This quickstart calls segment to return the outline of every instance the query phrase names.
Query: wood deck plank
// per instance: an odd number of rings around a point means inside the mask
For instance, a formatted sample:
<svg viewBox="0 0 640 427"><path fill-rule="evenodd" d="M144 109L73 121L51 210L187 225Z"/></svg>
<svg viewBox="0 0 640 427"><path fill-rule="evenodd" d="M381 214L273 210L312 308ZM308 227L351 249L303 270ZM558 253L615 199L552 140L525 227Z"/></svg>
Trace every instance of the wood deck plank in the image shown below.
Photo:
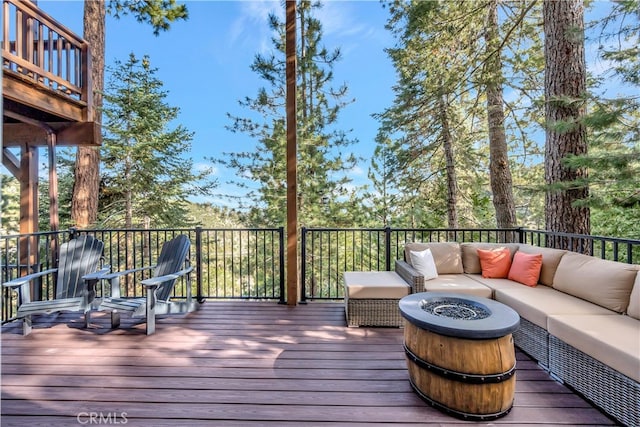
<svg viewBox="0 0 640 427"><path fill-rule="evenodd" d="M127 426L243 426L250 425L279 426L414 426L419 425L456 426L469 424L430 407L413 393L409 384L402 346L403 331L395 328L347 328L342 305L337 303L314 303L292 307L269 303L247 302L207 302L201 311L185 316L166 317L158 321L156 334L147 337L139 320L124 318L122 328L110 331L108 318L104 313L95 315L93 327L87 330L79 328L81 320L75 313L41 317L29 337L21 337L18 325L9 324L2 327L2 426L57 426L78 424L78 414L93 413L112 417L126 412ZM475 426L504 425L615 425L612 421L568 389L552 379L534 362L521 352L517 352L517 377L514 409L506 416L490 423L474 422Z"/></svg>

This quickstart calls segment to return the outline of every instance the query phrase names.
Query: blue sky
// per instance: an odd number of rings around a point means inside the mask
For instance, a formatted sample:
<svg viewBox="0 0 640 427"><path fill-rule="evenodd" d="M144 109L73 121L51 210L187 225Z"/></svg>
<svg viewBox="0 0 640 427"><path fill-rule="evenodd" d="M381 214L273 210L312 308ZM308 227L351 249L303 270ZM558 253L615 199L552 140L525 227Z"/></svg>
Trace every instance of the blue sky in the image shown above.
<svg viewBox="0 0 640 427"><path fill-rule="evenodd" d="M190 19L173 24L170 31L154 36L150 26L137 22L129 15L117 20L108 16L106 27L106 63L111 64L116 60L126 61L131 51L138 56L149 55L153 66L158 69L157 75L169 93L166 103L181 108L179 122L195 134L192 144L192 158L197 167L207 157L220 157L222 152L251 150L255 143L246 135L232 133L224 128L231 123L227 113L244 117L252 114L238 105L238 100L247 96L254 97L263 83L250 69L254 55L273 50L267 18L272 11L285 16L281 1L186 1ZM375 145L378 122L370 115L382 112L393 100L392 87L395 81L395 72L384 50L393 44L392 37L384 27L388 14L379 1L326 1L317 16L323 24L325 46L330 50L339 47L343 58L334 67L334 87L346 83L354 102L343 109L338 126L343 130L353 129L349 136L360 141L352 147L354 153L366 159L350 174L356 185L367 181L366 174ZM38 0L39 7L76 33L82 35L83 1ZM237 190L224 184L231 174L216 165L216 174L221 185L220 192ZM209 200L224 205L224 200Z"/></svg>

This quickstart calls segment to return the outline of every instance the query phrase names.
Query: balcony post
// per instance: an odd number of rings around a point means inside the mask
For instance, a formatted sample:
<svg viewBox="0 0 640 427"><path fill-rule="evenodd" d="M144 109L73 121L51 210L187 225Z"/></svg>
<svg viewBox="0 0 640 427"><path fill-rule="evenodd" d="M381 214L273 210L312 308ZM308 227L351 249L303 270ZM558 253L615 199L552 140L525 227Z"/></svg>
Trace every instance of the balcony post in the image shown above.
<svg viewBox="0 0 640 427"><path fill-rule="evenodd" d="M387 225L384 230L385 234L385 270L387 271L391 271L391 228Z"/></svg>
<svg viewBox="0 0 640 427"><path fill-rule="evenodd" d="M280 287L280 295L279 304L286 304L285 295L285 250L284 231L284 227L278 227L279 241L279 265Z"/></svg>
<svg viewBox="0 0 640 427"><path fill-rule="evenodd" d="M287 303L293 306L297 305L299 295L298 242L297 177L297 147L296 68L297 64L296 55L296 0L288 0L285 2L286 12L286 119L287 146L286 165L287 199Z"/></svg>
<svg viewBox="0 0 640 427"><path fill-rule="evenodd" d="M195 252L196 264L195 268L196 272L196 300L200 303L205 301L202 290L202 234L203 230L201 226L197 226L195 229Z"/></svg>
<svg viewBox="0 0 640 427"><path fill-rule="evenodd" d="M300 281L301 285L301 293L300 298L302 302L306 303L306 287L305 283L306 273L306 240L307 228L302 226L301 231L301 277Z"/></svg>

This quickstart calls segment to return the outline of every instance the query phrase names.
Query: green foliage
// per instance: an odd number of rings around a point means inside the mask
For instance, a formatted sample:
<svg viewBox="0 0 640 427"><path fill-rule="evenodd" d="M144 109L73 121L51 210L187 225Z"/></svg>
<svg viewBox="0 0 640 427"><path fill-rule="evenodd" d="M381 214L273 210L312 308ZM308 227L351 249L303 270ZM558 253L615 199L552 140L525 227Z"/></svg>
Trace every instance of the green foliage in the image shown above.
<svg viewBox="0 0 640 427"><path fill-rule="evenodd" d="M188 20L188 11L185 4L177 4L175 0L109 0L108 7L108 12L113 16L118 19L122 16L130 14L134 15L138 22L150 24L153 28L154 35L159 35L160 31L166 31L170 29L170 24L178 19Z"/></svg>
<svg viewBox="0 0 640 427"><path fill-rule="evenodd" d="M449 185L456 195L455 208L460 226L495 226L495 214L491 206L491 190L488 178L489 164L489 149L484 89L487 82L500 75L486 67L490 57L496 53L496 49L484 49L484 37L487 2L419 1L394 1L387 3L391 14L386 27L396 36L396 45L387 50L398 74L393 105L377 116L381 122L381 132L394 142L397 160L395 186L397 190L398 220L407 225L423 224L427 226L447 225L447 212L453 208L447 205ZM533 2L502 3L499 46L505 52L502 72L510 78L503 82L515 96L515 101L505 103L505 129L510 152L510 168L529 169L541 162L541 143L531 135L539 129L539 110L537 100L542 96L540 74L543 63L539 34L540 8ZM451 144L455 168L455 182L447 182L445 150L447 144ZM516 189L525 183L518 178L527 174L513 172L516 207L527 204L525 196ZM530 210L518 209L518 220L527 220L520 215L530 215ZM402 212L408 214L401 221Z"/></svg>
<svg viewBox="0 0 640 427"><path fill-rule="evenodd" d="M356 203L355 192L348 189L349 180L347 173L355 166L356 160L353 154L345 154L340 151L355 142L347 137L347 133L335 125L341 109L348 103L346 86L332 87L334 63L340 59L340 49L330 51L321 44L322 34L321 23L312 15L321 3L301 1L297 8L301 45L297 52L297 121L298 125L297 170L298 215L300 223L305 226L351 226L354 221L352 206ZM236 196L237 203L248 210L247 223L256 226L271 226L285 224L286 215L286 147L285 96L286 92L285 59L285 25L273 14L270 21L274 51L266 55L257 54L251 67L264 81L267 86L261 88L255 98L247 97L240 102L241 106L256 113L253 117L230 117L232 124L227 128L234 132L243 133L256 142L255 149L249 152L225 153L225 158L217 161L236 172L237 179L231 181L247 195Z"/></svg>
<svg viewBox="0 0 640 427"><path fill-rule="evenodd" d="M180 125L172 129L168 125L178 117L179 109L165 104L166 93L162 89L162 82L155 77L156 70L150 66L149 58L145 56L140 61L132 53L126 63L116 61L115 67L110 68L110 76L104 98L104 131L102 153L103 168L100 199L101 203L100 221L112 227L120 226L129 227L140 223L157 227L166 226L180 226L189 224L187 212L187 197L211 193L214 184L206 181L209 171L196 172L188 155L193 134Z"/></svg>
<svg viewBox="0 0 640 427"><path fill-rule="evenodd" d="M19 233L19 217L20 185L18 180L8 175L0 174L0 211L1 215L0 220L0 234L6 235Z"/></svg>
<svg viewBox="0 0 640 427"><path fill-rule="evenodd" d="M365 192L364 198L367 202L372 218L371 226L390 226L392 219L398 214L401 195L398 191L396 180L399 172L397 166L400 153L400 145L384 135L383 133L379 133L376 139L377 145L371 159L368 177L372 184L374 190Z"/></svg>
<svg viewBox="0 0 640 427"><path fill-rule="evenodd" d="M237 210L229 208L216 206L209 203L189 203L188 208L189 222L194 225L207 229L232 228L245 228L242 213Z"/></svg>

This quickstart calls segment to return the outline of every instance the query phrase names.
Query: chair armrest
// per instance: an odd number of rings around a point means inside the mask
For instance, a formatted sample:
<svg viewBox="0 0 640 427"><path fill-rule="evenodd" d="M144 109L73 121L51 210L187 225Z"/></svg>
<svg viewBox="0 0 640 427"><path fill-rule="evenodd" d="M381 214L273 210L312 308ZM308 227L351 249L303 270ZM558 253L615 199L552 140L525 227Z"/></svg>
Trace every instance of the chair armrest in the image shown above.
<svg viewBox="0 0 640 427"><path fill-rule="evenodd" d="M400 276L410 285L412 289L412 293L425 292L424 281L424 276L420 273L414 268L406 262L402 260L395 260L395 269L396 273Z"/></svg>
<svg viewBox="0 0 640 427"><path fill-rule="evenodd" d="M95 272L83 276L83 280L88 281L97 280L101 280L105 279L106 281L106 275L110 273L112 268L108 265L104 265L101 269Z"/></svg>
<svg viewBox="0 0 640 427"><path fill-rule="evenodd" d="M109 273L100 275L96 280L103 280L108 281L111 287L111 298L120 298L120 290L119 283L120 277L133 273L137 272L152 269L156 266L146 266L137 268ZM103 281L102 291L102 295L105 296L104 282Z"/></svg>
<svg viewBox="0 0 640 427"><path fill-rule="evenodd" d="M104 280L111 280L117 277L121 276L126 275L140 271L151 269L155 268L157 266L144 266L146 267L142 267L126 270L114 272L102 275L99 279Z"/></svg>
<svg viewBox="0 0 640 427"><path fill-rule="evenodd" d="M176 279L189 273L193 270L193 266L189 266L188 268L178 271L178 272L162 276L154 277L141 281L141 283L144 287L149 288L156 287L163 283L167 281Z"/></svg>
<svg viewBox="0 0 640 427"><path fill-rule="evenodd" d="M35 273L34 273L17 278L2 284L4 287L15 288L19 287L35 279L58 271L55 267L54 269L50 269Z"/></svg>

